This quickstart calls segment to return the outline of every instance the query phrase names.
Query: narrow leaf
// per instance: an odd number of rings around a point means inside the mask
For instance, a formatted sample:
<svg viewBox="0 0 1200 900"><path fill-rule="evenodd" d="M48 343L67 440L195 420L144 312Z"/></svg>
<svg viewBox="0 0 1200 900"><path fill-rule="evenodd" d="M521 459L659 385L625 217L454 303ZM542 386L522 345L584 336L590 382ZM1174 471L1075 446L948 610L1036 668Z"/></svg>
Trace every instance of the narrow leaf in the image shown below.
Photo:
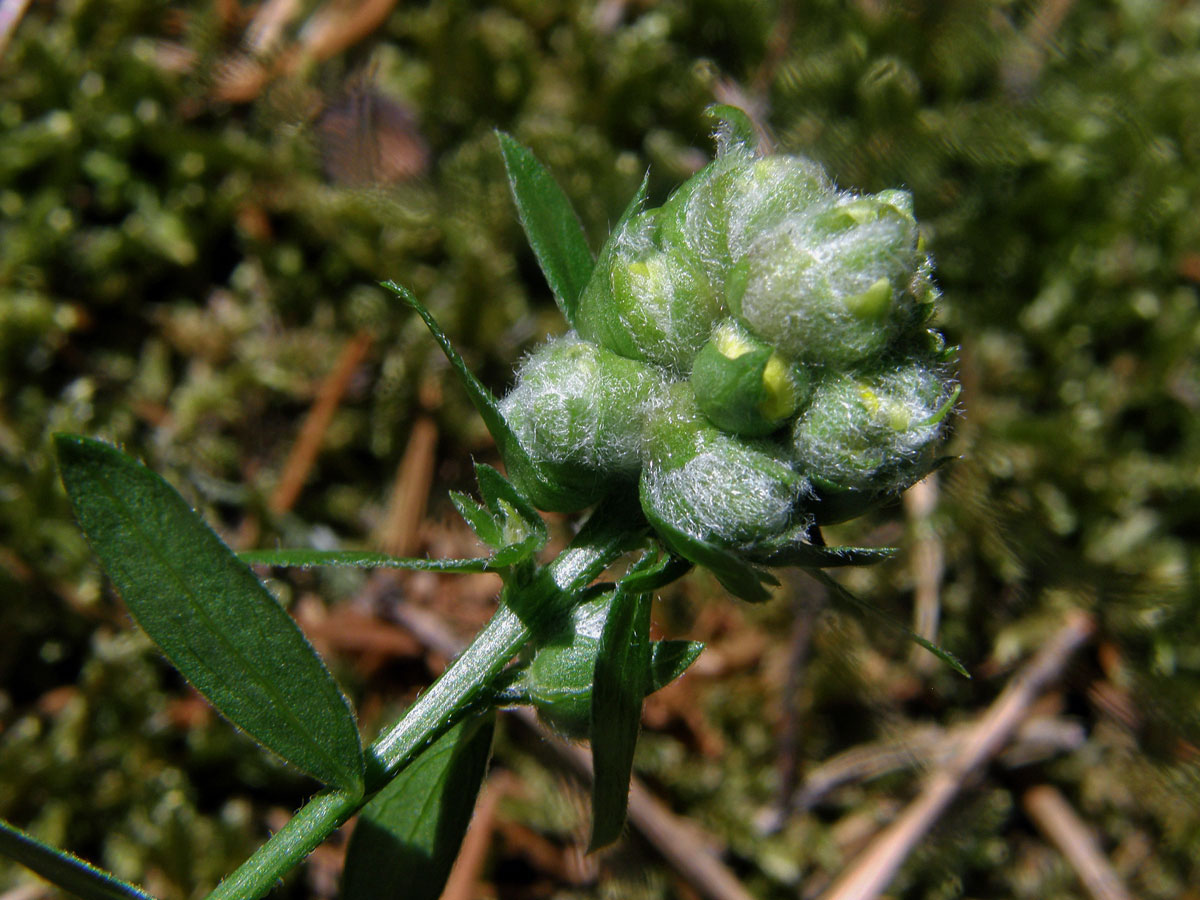
<svg viewBox="0 0 1200 900"><path fill-rule="evenodd" d="M959 660L953 654L914 632L892 617L858 597L821 569L808 569L809 574L828 587L837 598L863 612L867 613L891 628L902 632L910 639L948 665L957 672L967 678L971 678L970 674Z"/></svg>
<svg viewBox="0 0 1200 900"><path fill-rule="evenodd" d="M610 844L619 837L625 822L634 754L651 660L651 644L649 636L651 599L649 593L629 590L624 583L618 583L601 637L594 675L591 732L593 763L593 818L589 852ZM630 571L634 575L665 565L647 554Z"/></svg>
<svg viewBox="0 0 1200 900"><path fill-rule="evenodd" d="M756 562L770 566L792 566L806 568L827 568L872 565L892 558L897 552L896 548L886 547L822 546L810 543L800 537L796 539L767 543L755 549L753 557Z"/></svg>
<svg viewBox="0 0 1200 900"><path fill-rule="evenodd" d="M0 853L22 864L56 886L84 900L154 900L151 895L105 871L71 854L48 845L0 818Z"/></svg>
<svg viewBox="0 0 1200 900"><path fill-rule="evenodd" d="M436 900L440 896L472 814L491 750L495 716L494 712L456 725L417 757L364 808L349 844L343 876L343 900L383 900L392 897L408 900Z"/></svg>
<svg viewBox="0 0 1200 900"><path fill-rule="evenodd" d="M522 484L535 486L536 494L529 498L536 507L546 509L558 509L571 507L571 494L559 487L526 452L500 412L496 398L469 369L427 308L408 290L395 282L387 281L381 284L416 311L423 320L462 382L470 399L496 443L510 474L520 471Z"/></svg>
<svg viewBox="0 0 1200 900"><path fill-rule="evenodd" d="M245 564L300 568L323 567L387 568L440 572L477 573L488 571L493 564L490 558L439 559L396 557L384 553L354 550L338 551L325 551L300 548L262 549L238 552L237 557Z"/></svg>
<svg viewBox="0 0 1200 900"><path fill-rule="evenodd" d="M317 779L350 792L362 791L364 763L360 740L349 703L292 618L164 479L108 444L62 433L54 438L64 484L80 525L135 620L175 666L222 714L261 744Z"/></svg>
<svg viewBox="0 0 1200 900"><path fill-rule="evenodd" d="M594 261L581 225L568 199L553 178L530 151L505 132L496 131L497 136L504 159L510 186L526 236L560 308L567 321L573 326L578 299L591 275Z"/></svg>

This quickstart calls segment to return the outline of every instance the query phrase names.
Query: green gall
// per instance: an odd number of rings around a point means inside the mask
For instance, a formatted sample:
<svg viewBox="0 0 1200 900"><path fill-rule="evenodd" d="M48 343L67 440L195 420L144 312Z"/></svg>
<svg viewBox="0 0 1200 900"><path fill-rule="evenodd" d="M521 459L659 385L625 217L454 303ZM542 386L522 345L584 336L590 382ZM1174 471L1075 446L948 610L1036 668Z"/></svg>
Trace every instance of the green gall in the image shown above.
<svg viewBox="0 0 1200 900"><path fill-rule="evenodd" d="M647 422L645 461L639 488L641 503L649 518L661 520L694 539L724 548L745 548L790 526L795 521L798 502L808 491L808 482L787 464L781 448L769 442L744 440L713 427L703 416L687 383L673 386L665 400L650 411Z"/></svg>
<svg viewBox="0 0 1200 900"><path fill-rule="evenodd" d="M798 469L806 473L820 489L832 491L859 491L874 495L898 494L928 473L933 465L933 448L941 436L947 415L957 397L957 389L940 366L911 361L867 375L831 374L817 385L811 404L794 424L792 435L793 458Z"/></svg>
<svg viewBox="0 0 1200 900"><path fill-rule="evenodd" d="M500 403L500 411L526 453L564 490L564 499L556 505L556 511L569 511L591 505L611 489L614 479L635 480L641 465L642 434L647 404L666 389L659 370L622 357L571 334L550 341L521 363L516 385ZM510 475L522 490L520 469L510 466Z"/></svg>
<svg viewBox="0 0 1200 900"><path fill-rule="evenodd" d="M580 298L575 322L581 335L626 358L650 362L685 374L690 368L690 362L722 312L723 305L703 271L698 259L685 247L660 245L656 235L656 215L644 212L632 218L609 239L613 244L601 257L608 265L598 265Z"/></svg>
<svg viewBox="0 0 1200 900"><path fill-rule="evenodd" d="M798 410L808 395L808 380L804 372L784 359L778 352L750 334L732 318L718 324L711 338L695 357L690 380L697 404L710 423L723 431L750 437L765 436L775 431Z"/></svg>

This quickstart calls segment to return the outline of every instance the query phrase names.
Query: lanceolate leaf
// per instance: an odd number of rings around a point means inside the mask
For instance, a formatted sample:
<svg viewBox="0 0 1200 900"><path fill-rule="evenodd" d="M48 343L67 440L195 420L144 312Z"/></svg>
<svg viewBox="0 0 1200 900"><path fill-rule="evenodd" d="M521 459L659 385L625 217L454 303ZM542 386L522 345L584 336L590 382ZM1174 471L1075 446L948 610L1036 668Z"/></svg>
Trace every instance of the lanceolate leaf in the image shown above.
<svg viewBox="0 0 1200 900"><path fill-rule="evenodd" d="M525 520L530 531L538 536L541 541L540 549L548 539L548 532L545 523L532 504L506 479L495 469L485 464L476 463L476 475L481 495L490 508L497 513L504 512L502 502L506 503Z"/></svg>
<svg viewBox="0 0 1200 900"><path fill-rule="evenodd" d="M438 572L475 573L488 571L493 565L490 558L436 559L397 557L378 552L353 550L339 551L325 551L296 548L242 551L236 555L245 564L305 568L327 566L363 568L388 568Z"/></svg>
<svg viewBox="0 0 1200 900"><path fill-rule="evenodd" d="M407 900L436 900L440 896L473 811L490 753L495 717L494 712L456 725L415 759L364 808L350 842L345 863L342 897L346 900L387 900L392 897Z"/></svg>
<svg viewBox="0 0 1200 900"><path fill-rule="evenodd" d="M651 646L649 634L651 597L649 593L634 591L619 582L601 637L600 648L596 661L593 691L591 736L593 760L593 818L589 852L610 844L619 837L625 821L634 753L649 673ZM635 578L654 568L661 568L668 564L646 556L630 572Z"/></svg>
<svg viewBox="0 0 1200 900"><path fill-rule="evenodd" d="M530 151L506 133L497 131L497 135L506 166L510 186L526 236L560 308L567 321L573 326L578 298L589 280L594 264L582 227L568 199L549 173Z"/></svg>
<svg viewBox="0 0 1200 900"><path fill-rule="evenodd" d="M151 895L103 870L97 868L67 852L56 849L0 819L0 853L24 865L51 883L84 900L153 900Z"/></svg>
<svg viewBox="0 0 1200 900"><path fill-rule="evenodd" d="M156 643L176 668L229 720L285 760L322 781L353 793L362 790L364 760L355 720L345 696L290 616L164 479L111 446L79 436L57 434L55 441L64 484L80 525L135 620Z"/></svg>

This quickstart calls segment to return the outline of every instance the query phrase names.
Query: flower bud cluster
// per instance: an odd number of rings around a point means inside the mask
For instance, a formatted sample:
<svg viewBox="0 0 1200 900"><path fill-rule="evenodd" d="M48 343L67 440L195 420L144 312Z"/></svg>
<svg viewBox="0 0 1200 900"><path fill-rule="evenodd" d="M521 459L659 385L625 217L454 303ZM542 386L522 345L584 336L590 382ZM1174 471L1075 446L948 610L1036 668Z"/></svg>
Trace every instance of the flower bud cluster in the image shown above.
<svg viewBox="0 0 1200 900"><path fill-rule="evenodd" d="M573 331L546 344L525 361L501 410L524 450L571 490L567 504L582 509L621 484L637 483L646 516L693 540L743 554L810 523L844 519L906 489L932 469L936 446L957 396L951 353L928 324L938 295L907 192L893 189L868 196L837 190L817 164L792 155L758 156L746 144L724 134L715 160L655 209L635 209L620 222L603 250L575 311Z"/></svg>

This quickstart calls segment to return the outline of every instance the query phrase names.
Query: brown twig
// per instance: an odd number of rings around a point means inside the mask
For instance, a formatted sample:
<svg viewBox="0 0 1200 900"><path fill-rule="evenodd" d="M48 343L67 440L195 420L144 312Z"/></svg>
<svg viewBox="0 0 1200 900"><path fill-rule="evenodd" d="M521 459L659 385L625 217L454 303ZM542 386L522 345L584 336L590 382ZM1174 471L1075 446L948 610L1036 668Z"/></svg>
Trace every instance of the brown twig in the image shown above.
<svg viewBox="0 0 1200 900"><path fill-rule="evenodd" d="M400 464L388 508L378 532L377 544L383 551L401 556L411 556L415 551L421 522L424 517L434 469L438 429L430 417L422 415L415 422Z"/></svg>
<svg viewBox="0 0 1200 900"><path fill-rule="evenodd" d="M782 700L783 707L776 766L779 777L780 788L777 801L765 826L768 832L778 831L786 823L791 807L789 799L795 792L800 772L799 758L801 715L796 703L803 684L816 619L827 600L825 587L808 578L803 588L794 588L793 593L794 621L787 662L787 673Z"/></svg>
<svg viewBox="0 0 1200 900"><path fill-rule="evenodd" d="M383 23L398 0L364 0L352 6L332 1L317 9L301 28L297 41L281 48L282 31L298 10L298 5L290 0L272 0L261 7L247 34L245 51L230 55L216 62L210 95L217 101L238 103L254 101L271 80L297 72L308 62L322 62L364 39ZM190 49L171 42L161 42L157 51L159 66L170 71L190 71L200 63L200 57Z"/></svg>
<svg viewBox="0 0 1200 900"><path fill-rule="evenodd" d="M792 807L799 812L808 811L841 787L881 777L896 771L941 766L951 757L974 726L967 724L946 729L935 725L918 726L894 739L861 744L828 759L812 770L792 800ZM1024 721L1017 730L1009 747L998 758L1007 766L1016 767L1043 760L1055 754L1076 750L1086 739L1086 733L1078 722L1047 715L1034 715Z"/></svg>
<svg viewBox="0 0 1200 900"><path fill-rule="evenodd" d="M940 586L944 571L944 553L941 541L930 520L938 502L938 481L936 472L931 474L911 487L903 496L903 502L914 536L912 556L912 566L914 582L914 632L928 640L936 643L940 617ZM927 672L939 664L935 657L919 648L913 647L913 665Z"/></svg>
<svg viewBox="0 0 1200 900"><path fill-rule="evenodd" d="M1025 792L1022 800L1025 810L1041 831L1062 853L1075 870L1085 888L1095 900L1133 900L1116 873L1097 846L1093 836L1062 794L1051 785L1043 784L1034 787Z"/></svg>
<svg viewBox="0 0 1200 900"><path fill-rule="evenodd" d="M279 481L268 502L269 509L276 514L290 510L298 498L318 455L323 438L356 370L366 357L372 342L371 335L361 331L344 348L331 372L323 381L286 461Z"/></svg>
<svg viewBox="0 0 1200 900"><path fill-rule="evenodd" d="M441 894L441 900L471 900L478 896L478 885L497 824L497 812L500 801L513 787L513 778L509 773L501 772L490 776L482 791L456 860Z"/></svg>
<svg viewBox="0 0 1200 900"><path fill-rule="evenodd" d="M1095 629L1089 614L1077 610L1069 614L1066 621L1027 665L1012 678L1002 693L973 728L944 766L933 772L918 796L892 824L883 830L851 864L824 896L822 900L868 900L877 896L890 882L904 861L978 768L1001 749L1028 713L1033 702L1060 673L1073 652L1089 638Z"/></svg>
<svg viewBox="0 0 1200 900"><path fill-rule="evenodd" d="M12 36L28 8L31 0L0 0L0 57L2 57Z"/></svg>

